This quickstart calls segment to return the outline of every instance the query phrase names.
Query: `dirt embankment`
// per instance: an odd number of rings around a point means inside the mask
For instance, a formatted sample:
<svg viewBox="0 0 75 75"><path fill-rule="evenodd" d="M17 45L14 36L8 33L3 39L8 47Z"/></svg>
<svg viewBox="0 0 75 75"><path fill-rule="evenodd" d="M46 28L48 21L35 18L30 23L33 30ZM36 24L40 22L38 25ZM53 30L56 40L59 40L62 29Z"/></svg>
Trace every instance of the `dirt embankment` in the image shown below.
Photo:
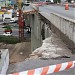
<svg viewBox="0 0 75 75"><path fill-rule="evenodd" d="M27 58L28 58L30 53L31 53L31 43L29 42L21 42L23 43L11 44L0 43L0 49L9 49L9 53L10 63L14 63L18 62L23 61Z"/></svg>

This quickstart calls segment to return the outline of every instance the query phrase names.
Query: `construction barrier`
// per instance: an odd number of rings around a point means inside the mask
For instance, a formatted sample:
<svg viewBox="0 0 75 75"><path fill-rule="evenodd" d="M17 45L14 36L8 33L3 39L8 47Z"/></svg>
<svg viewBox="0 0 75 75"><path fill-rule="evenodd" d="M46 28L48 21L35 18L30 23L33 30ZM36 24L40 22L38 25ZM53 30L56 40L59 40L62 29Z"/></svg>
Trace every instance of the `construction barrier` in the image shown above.
<svg viewBox="0 0 75 75"><path fill-rule="evenodd" d="M52 73L61 71L66 70L70 68L73 68L75 63L75 61L69 61L71 62L67 62L55 65L44 67L31 70L21 72L12 74L7 74L10 75L44 75Z"/></svg>
<svg viewBox="0 0 75 75"><path fill-rule="evenodd" d="M68 1L65 6L65 10L69 10L69 8Z"/></svg>

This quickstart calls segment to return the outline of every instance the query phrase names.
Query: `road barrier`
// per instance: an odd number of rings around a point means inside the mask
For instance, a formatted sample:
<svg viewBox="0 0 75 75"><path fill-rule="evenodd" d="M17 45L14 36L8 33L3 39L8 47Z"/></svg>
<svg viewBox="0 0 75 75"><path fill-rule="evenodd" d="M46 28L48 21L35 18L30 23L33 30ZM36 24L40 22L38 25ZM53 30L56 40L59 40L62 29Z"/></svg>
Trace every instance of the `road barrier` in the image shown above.
<svg viewBox="0 0 75 75"><path fill-rule="evenodd" d="M68 1L65 6L65 10L69 10L69 8Z"/></svg>
<svg viewBox="0 0 75 75"><path fill-rule="evenodd" d="M35 69L21 72L12 74L7 74L10 75L44 75L52 73L61 71L66 70L70 68L73 68L75 63L75 61L69 61L71 62L67 62L59 64L49 66Z"/></svg>

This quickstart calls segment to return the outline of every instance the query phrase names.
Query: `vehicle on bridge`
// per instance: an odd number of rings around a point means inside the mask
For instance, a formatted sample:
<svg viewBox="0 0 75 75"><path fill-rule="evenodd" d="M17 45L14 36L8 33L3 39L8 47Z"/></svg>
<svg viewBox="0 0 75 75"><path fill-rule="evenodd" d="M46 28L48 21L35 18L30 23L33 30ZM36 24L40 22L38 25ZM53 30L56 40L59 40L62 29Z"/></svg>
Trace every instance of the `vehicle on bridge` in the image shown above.
<svg viewBox="0 0 75 75"><path fill-rule="evenodd" d="M52 0L41 0L39 1L44 3L42 4L53 4L55 2Z"/></svg>

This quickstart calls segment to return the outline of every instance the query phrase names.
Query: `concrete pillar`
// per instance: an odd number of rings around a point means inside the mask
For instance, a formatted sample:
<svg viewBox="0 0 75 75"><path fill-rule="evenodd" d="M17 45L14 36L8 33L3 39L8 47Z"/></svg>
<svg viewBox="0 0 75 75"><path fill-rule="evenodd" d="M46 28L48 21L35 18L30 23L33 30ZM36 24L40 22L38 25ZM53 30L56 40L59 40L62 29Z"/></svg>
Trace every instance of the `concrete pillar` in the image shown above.
<svg viewBox="0 0 75 75"><path fill-rule="evenodd" d="M38 14L34 14L34 18L33 16L31 22L34 22L30 24L33 24L31 25L32 29L31 34L31 49L32 51L39 47L40 47L42 42L41 41L41 27L40 23L41 25L39 18L38 19Z"/></svg>

